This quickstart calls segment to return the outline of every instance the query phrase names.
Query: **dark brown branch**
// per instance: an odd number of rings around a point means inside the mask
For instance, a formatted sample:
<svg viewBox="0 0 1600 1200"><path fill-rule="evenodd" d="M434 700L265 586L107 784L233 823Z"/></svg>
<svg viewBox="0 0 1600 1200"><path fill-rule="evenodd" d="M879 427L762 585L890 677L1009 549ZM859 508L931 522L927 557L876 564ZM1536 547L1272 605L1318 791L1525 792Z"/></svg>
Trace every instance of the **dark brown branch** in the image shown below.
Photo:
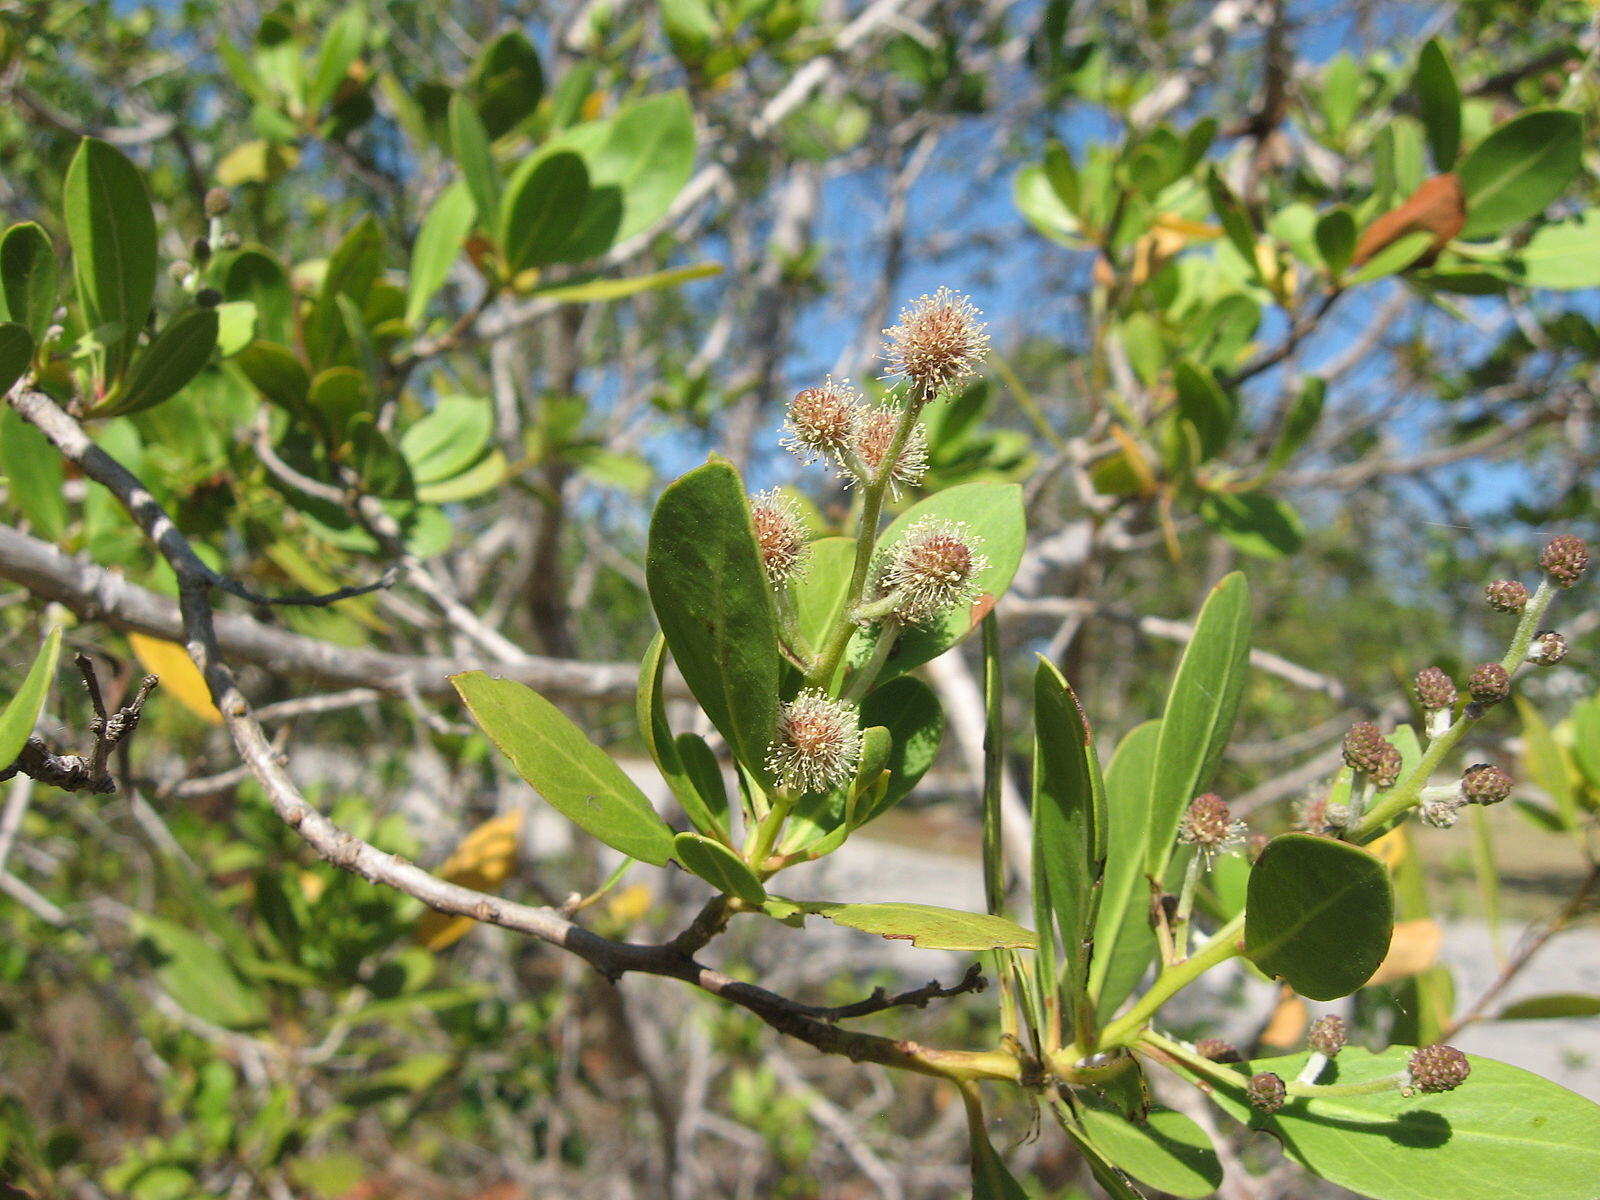
<svg viewBox="0 0 1600 1200"><path fill-rule="evenodd" d="M159 680L152 674L144 678L132 700L113 711L108 711L92 661L80 652L75 658L96 714L88 726L95 745L89 756L54 753L41 736L30 736L14 762L0 770L0 783L20 773L64 791L110 794L118 787L107 767L111 753L132 736L138 725L145 703Z"/></svg>
<svg viewBox="0 0 1600 1200"><path fill-rule="evenodd" d="M830 1023L870 1015L896 1007L925 1007L931 1000L984 991L988 984L979 962L973 962L957 984L946 987L934 979L924 985L890 996L885 988L877 987L869 997L851 1004L832 1007L806 1006L807 1015Z"/></svg>

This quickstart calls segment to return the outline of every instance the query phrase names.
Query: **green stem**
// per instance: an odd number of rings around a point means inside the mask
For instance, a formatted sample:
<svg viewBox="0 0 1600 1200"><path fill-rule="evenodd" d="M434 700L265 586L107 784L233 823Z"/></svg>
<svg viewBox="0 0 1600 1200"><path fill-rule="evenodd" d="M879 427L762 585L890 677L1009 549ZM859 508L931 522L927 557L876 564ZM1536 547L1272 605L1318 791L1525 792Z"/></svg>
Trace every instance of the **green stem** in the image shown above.
<svg viewBox="0 0 1600 1200"><path fill-rule="evenodd" d="M835 626L821 653L816 667L807 677L807 686L829 691L855 629L855 612L864 592L877 540L884 496L891 477L916 421L920 406L908 402L875 477L863 483L863 497L854 564L845 603Z"/></svg>
<svg viewBox="0 0 1600 1200"><path fill-rule="evenodd" d="M815 652L800 629L792 595L788 587L784 585L775 589L774 598L780 640L805 671L815 664Z"/></svg>
<svg viewBox="0 0 1600 1200"><path fill-rule="evenodd" d="M1414 770L1374 806L1356 828L1349 833L1348 840L1358 843L1365 843L1375 838L1396 818L1420 802L1422 790L1442 761L1483 714L1470 703L1447 730L1431 742ZM1547 579L1542 581L1526 606L1510 646L1500 665L1511 675L1524 662L1528 648L1556 591Z"/></svg>
<svg viewBox="0 0 1600 1200"><path fill-rule="evenodd" d="M888 616L881 625L870 657L852 676L849 684L842 695L844 699L857 703L865 694L886 664L903 627L896 617Z"/></svg>
<svg viewBox="0 0 1600 1200"><path fill-rule="evenodd" d="M1139 1036L1148 1021L1164 1003L1212 968L1242 952L1238 939L1245 925L1245 914L1241 912L1225 925L1191 957L1168 967L1160 974L1152 986L1127 1014L1115 1021L1104 1030L1099 1040L1100 1049L1129 1044Z"/></svg>
<svg viewBox="0 0 1600 1200"><path fill-rule="evenodd" d="M744 857L758 875L764 878L771 872L763 872L762 865L770 855L785 822L798 800L789 788L785 787L774 796L769 810L752 831L748 840Z"/></svg>
<svg viewBox="0 0 1600 1200"><path fill-rule="evenodd" d="M1188 957L1189 927L1199 880L1205 856L1197 847L1187 865L1174 918L1173 941L1174 962L1181 962Z"/></svg>

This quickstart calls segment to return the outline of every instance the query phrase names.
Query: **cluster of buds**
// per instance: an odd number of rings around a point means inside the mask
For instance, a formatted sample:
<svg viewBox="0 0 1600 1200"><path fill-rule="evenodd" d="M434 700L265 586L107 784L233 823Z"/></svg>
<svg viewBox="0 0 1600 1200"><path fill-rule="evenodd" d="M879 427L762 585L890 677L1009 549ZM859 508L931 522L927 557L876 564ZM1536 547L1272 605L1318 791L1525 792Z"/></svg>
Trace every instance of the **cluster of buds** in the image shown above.
<svg viewBox="0 0 1600 1200"><path fill-rule="evenodd" d="M878 556L872 599L862 607L866 617L892 616L903 625L931 625L956 608L974 604L981 594L977 577L989 567L989 559L978 550L982 540L963 523L928 517L917 520L891 545Z"/></svg>
<svg viewBox="0 0 1600 1200"><path fill-rule="evenodd" d="M1344 738L1342 746L1344 763L1356 774L1367 776L1378 789L1387 790L1397 782L1402 765L1402 757L1399 749L1386 739L1376 724L1364 721L1354 725Z"/></svg>
<svg viewBox="0 0 1600 1200"><path fill-rule="evenodd" d="M1581 538L1571 535L1560 535L1551 539L1544 548L1539 559L1540 566L1550 583L1559 588L1570 588L1578 582L1588 565L1588 552L1586 544Z"/></svg>
<svg viewBox="0 0 1600 1200"><path fill-rule="evenodd" d="M831 698L819 689L805 689L781 708L775 737L768 751L767 766L788 787L801 794L826 792L853 779L861 756L862 737L857 706L849 701Z"/></svg>
<svg viewBox="0 0 1600 1200"><path fill-rule="evenodd" d="M1328 1062L1338 1055L1348 1041L1348 1030L1342 1018L1333 1014L1324 1014L1313 1023L1308 1034L1308 1041L1312 1051L1297 1078L1300 1083L1316 1083Z"/></svg>
<svg viewBox="0 0 1600 1200"><path fill-rule="evenodd" d="M1243 822L1232 820L1228 805L1216 794L1206 793L1193 799L1184 814L1179 827L1179 842L1194 846L1208 869L1219 855L1243 843L1246 827Z"/></svg>
<svg viewBox="0 0 1600 1200"><path fill-rule="evenodd" d="M1458 1049L1444 1044L1435 1044L1417 1049L1410 1057L1407 1069L1402 1075L1401 1084L1402 1093L1409 1096L1415 1092L1433 1093L1450 1091L1462 1084L1470 1073L1470 1064L1465 1054Z"/></svg>
<svg viewBox="0 0 1600 1200"><path fill-rule="evenodd" d="M1424 713L1425 732L1430 739L1440 736L1450 726L1454 707L1458 698L1457 687L1451 677L1438 667L1428 667L1419 672L1415 678L1414 684L1417 700Z"/></svg>
<svg viewBox="0 0 1600 1200"><path fill-rule="evenodd" d="M975 375L975 366L987 355L989 342L985 324L978 320L980 313L967 298L941 286L932 296L924 295L901 312L898 324L884 331L883 355L891 375L902 377L911 383L911 403L923 404L944 389L961 383Z"/></svg>
<svg viewBox="0 0 1600 1200"><path fill-rule="evenodd" d="M1468 804L1491 805L1504 801L1512 791L1512 779L1501 767L1486 763L1479 763L1467 767L1459 783L1453 787L1424 789L1421 816L1424 822L1436 828L1449 829L1457 823L1459 809Z"/></svg>
<svg viewBox="0 0 1600 1200"><path fill-rule="evenodd" d="M1196 1052L1202 1057L1216 1063L1239 1063L1245 1061L1239 1050L1230 1042L1221 1038L1210 1037L1199 1040L1195 1045Z"/></svg>
<svg viewBox="0 0 1600 1200"><path fill-rule="evenodd" d="M1567 641L1559 632L1552 630L1541 630L1534 635L1527 653L1527 661L1540 666L1552 666L1562 661L1568 653Z"/></svg>
<svg viewBox="0 0 1600 1200"><path fill-rule="evenodd" d="M1286 1085L1280 1076L1272 1072L1258 1072L1251 1077L1245 1091L1247 1100L1254 1109L1266 1115L1270 1115L1276 1112L1283 1106L1287 1093Z"/></svg>
<svg viewBox="0 0 1600 1200"><path fill-rule="evenodd" d="M780 443L807 465L821 459L830 463L847 484L864 484L880 476L904 412L892 403L869 407L848 381L840 383L828 378L822 386L803 389L789 403ZM921 481L927 469L928 435L925 425L914 422L886 477L892 494L898 496L901 488L914 486Z"/></svg>

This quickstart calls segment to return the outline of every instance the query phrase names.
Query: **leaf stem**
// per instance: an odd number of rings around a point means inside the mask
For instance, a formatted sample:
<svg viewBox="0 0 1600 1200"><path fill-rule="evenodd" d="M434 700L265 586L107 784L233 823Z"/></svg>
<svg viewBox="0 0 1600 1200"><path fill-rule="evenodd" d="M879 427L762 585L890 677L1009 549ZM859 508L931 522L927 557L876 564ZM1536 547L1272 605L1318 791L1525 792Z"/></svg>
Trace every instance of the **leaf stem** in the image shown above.
<svg viewBox="0 0 1600 1200"><path fill-rule="evenodd" d="M1174 919L1173 938L1173 961L1183 962L1188 956L1190 920L1192 915L1196 894L1205 856L1197 847L1187 864Z"/></svg>
<svg viewBox="0 0 1600 1200"><path fill-rule="evenodd" d="M1225 925L1191 957L1170 966L1163 970L1152 986L1128 1013L1106 1027L1099 1040L1099 1049L1129 1044L1140 1035L1148 1021L1164 1003L1215 966L1243 952L1239 937L1245 925L1245 915L1242 911Z"/></svg>
<svg viewBox="0 0 1600 1200"><path fill-rule="evenodd" d="M844 699L858 703L875 680L888 660L903 628L899 620L890 614L881 624L873 649L867 661L854 672L843 694Z"/></svg>

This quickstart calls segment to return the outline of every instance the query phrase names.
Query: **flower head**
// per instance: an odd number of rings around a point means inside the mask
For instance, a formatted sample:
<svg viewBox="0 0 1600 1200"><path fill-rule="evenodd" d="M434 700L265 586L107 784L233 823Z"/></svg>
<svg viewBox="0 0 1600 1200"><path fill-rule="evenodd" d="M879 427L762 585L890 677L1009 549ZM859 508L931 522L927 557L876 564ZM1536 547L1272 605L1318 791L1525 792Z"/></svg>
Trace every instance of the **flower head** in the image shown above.
<svg viewBox="0 0 1600 1200"><path fill-rule="evenodd" d="M1457 689L1453 681L1444 671L1437 667L1427 667L1415 676L1415 690L1418 701L1424 710L1428 712L1451 709L1458 699Z"/></svg>
<svg viewBox="0 0 1600 1200"><path fill-rule="evenodd" d="M1481 664L1471 674L1468 681L1468 692L1474 702L1485 707L1498 703L1506 698L1510 692L1510 677L1505 668L1498 663L1490 663Z"/></svg>
<svg viewBox="0 0 1600 1200"><path fill-rule="evenodd" d="M1489 805L1503 801L1511 794L1512 780L1504 770L1492 764L1478 763L1466 768L1461 781L1461 792L1466 801L1483 805Z"/></svg>
<svg viewBox="0 0 1600 1200"><path fill-rule="evenodd" d="M1245 1061L1239 1050L1231 1043L1222 1038L1209 1037L1200 1040L1195 1045L1196 1052L1210 1061L1221 1063L1237 1063Z"/></svg>
<svg viewBox="0 0 1600 1200"><path fill-rule="evenodd" d="M851 430L848 445L869 479L877 476L886 459L905 410L893 404L883 404L872 408L859 410ZM914 422L889 475L888 482L891 493L898 498L901 486L916 486L926 474L928 448L927 428L920 422ZM864 485L868 479L856 479Z"/></svg>
<svg viewBox="0 0 1600 1200"><path fill-rule="evenodd" d="M891 374L904 377L914 383L914 399L919 402L931 399L943 388L974 376L974 366L987 355L989 343L985 324L977 319L981 315L967 297L941 286L932 296L923 295L901 312L898 324L884 331L883 351Z"/></svg>
<svg viewBox="0 0 1600 1200"><path fill-rule="evenodd" d="M861 754L862 740L857 706L847 701L831 699L819 689L806 689L782 707L766 766L788 786L801 793L825 792L853 778Z"/></svg>
<svg viewBox="0 0 1600 1200"><path fill-rule="evenodd" d="M820 458L839 458L849 447L863 404L860 394L845 381L837 383L829 376L822 386L803 389L794 396L789 405L780 443L808 465Z"/></svg>
<svg viewBox="0 0 1600 1200"><path fill-rule="evenodd" d="M1522 611L1529 598L1529 592L1526 586L1519 581L1513 580L1499 580L1486 585L1485 596L1489 607L1497 612L1514 613Z"/></svg>
<svg viewBox="0 0 1600 1200"><path fill-rule="evenodd" d="M1194 798L1186 810L1180 824L1179 839L1181 843L1196 846L1208 866L1223 852L1242 843L1245 826L1243 822L1232 820L1227 804L1215 793L1207 793Z"/></svg>
<svg viewBox="0 0 1600 1200"><path fill-rule="evenodd" d="M1348 1035L1346 1024L1338 1015L1326 1014L1317 1019L1311 1026L1308 1037L1309 1043L1313 1050L1330 1058L1336 1056L1346 1043Z"/></svg>
<svg viewBox="0 0 1600 1200"><path fill-rule="evenodd" d="M927 625L957 607L974 603L981 594L976 579L990 564L977 548L982 540L963 523L923 517L914 523L885 554L876 587L881 596L898 595L900 599L893 609L894 616L907 625Z"/></svg>
<svg viewBox="0 0 1600 1200"><path fill-rule="evenodd" d="M1425 1092L1448 1092L1463 1083L1470 1073L1470 1064L1465 1054L1458 1049L1444 1044L1435 1044L1418 1049L1410 1056L1407 1073L1408 1083L1401 1089L1408 1094L1413 1090Z"/></svg>
<svg viewBox="0 0 1600 1200"><path fill-rule="evenodd" d="M1270 1115L1281 1108L1286 1097L1286 1087L1281 1077L1272 1072L1260 1072L1251 1077L1245 1091L1246 1097L1251 1106L1264 1114Z"/></svg>
<svg viewBox="0 0 1600 1200"><path fill-rule="evenodd" d="M1541 630L1535 634L1527 653L1527 660L1543 667L1554 665L1562 661L1568 653L1568 646L1563 634L1553 630Z"/></svg>
<svg viewBox="0 0 1600 1200"><path fill-rule="evenodd" d="M798 505L793 498L774 488L751 497L751 514L757 543L769 583L775 588L781 587L804 569L809 551L806 528Z"/></svg>
<svg viewBox="0 0 1600 1200"><path fill-rule="evenodd" d="M1572 535L1559 535L1549 541L1542 551L1539 562L1546 575L1557 587L1570 588L1579 580L1588 565L1588 549L1583 539Z"/></svg>

